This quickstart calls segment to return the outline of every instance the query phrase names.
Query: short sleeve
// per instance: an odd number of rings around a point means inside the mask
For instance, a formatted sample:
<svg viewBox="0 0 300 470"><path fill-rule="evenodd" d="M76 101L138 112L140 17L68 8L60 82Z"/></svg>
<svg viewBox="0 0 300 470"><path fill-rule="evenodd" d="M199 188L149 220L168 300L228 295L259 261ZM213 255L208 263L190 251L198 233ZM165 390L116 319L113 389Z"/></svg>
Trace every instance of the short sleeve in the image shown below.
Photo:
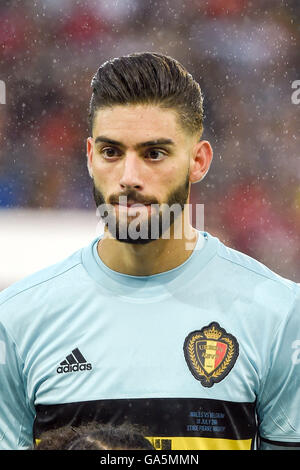
<svg viewBox="0 0 300 470"><path fill-rule="evenodd" d="M30 448L32 444L32 428L34 416L31 410L26 397L24 382L24 378L22 374L22 362L20 358L15 344L1 323L0 324L0 400L1 404L0 409L0 450L18 450Z"/></svg>
<svg viewBox="0 0 300 470"><path fill-rule="evenodd" d="M266 377L257 404L259 423L259 429L261 441L260 449L296 448L300 450L300 290L299 286L295 283L295 295L293 304L288 314L282 321L278 329L271 332L274 336L272 349L270 353L270 363Z"/></svg>

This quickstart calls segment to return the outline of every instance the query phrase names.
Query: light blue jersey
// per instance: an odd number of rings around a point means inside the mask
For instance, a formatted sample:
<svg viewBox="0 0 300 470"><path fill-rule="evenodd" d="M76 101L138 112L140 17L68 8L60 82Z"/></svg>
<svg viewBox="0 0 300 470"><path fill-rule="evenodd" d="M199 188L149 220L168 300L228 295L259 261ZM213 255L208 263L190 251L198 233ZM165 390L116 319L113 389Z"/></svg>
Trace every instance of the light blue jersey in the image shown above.
<svg viewBox="0 0 300 470"><path fill-rule="evenodd" d="M219 239L206 232L199 232L198 245L186 262L172 270L150 276L130 276L111 270L100 259L97 252L97 239L65 260L25 278L0 293L0 449L26 449L48 429L68 424L76 425L92 420L119 424L125 420L145 426L145 435L157 449L250 449L258 445L262 448L300 446L300 286L278 275L256 260L224 245Z"/></svg>

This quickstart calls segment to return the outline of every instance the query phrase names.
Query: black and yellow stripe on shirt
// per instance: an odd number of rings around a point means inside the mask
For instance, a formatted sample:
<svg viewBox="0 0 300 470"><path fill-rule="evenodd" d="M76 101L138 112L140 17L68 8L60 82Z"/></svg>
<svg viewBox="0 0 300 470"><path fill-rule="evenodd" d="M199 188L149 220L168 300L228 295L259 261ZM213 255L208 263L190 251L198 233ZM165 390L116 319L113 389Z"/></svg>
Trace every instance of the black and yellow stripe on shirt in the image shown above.
<svg viewBox="0 0 300 470"><path fill-rule="evenodd" d="M37 440L43 431L67 425L78 426L83 423L94 421L101 423L113 423L117 425L127 421L140 425L149 430L146 437L150 440L156 449L167 450L227 450L243 450L252 449L257 431L255 416L255 403L233 402L219 400L195 398L140 398L136 399L112 399L49 405L37 405L34 426L34 436Z"/></svg>

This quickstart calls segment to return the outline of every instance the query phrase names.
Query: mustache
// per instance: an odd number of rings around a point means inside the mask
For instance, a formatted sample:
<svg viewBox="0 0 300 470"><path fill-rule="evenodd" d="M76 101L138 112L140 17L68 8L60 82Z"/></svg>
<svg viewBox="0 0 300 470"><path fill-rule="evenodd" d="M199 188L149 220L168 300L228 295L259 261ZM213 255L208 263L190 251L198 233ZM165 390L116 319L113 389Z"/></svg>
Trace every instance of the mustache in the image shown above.
<svg viewBox="0 0 300 470"><path fill-rule="evenodd" d="M135 203L142 204L158 204L158 200L152 196L151 200L150 198L146 198L142 196L137 192L132 190L130 190L117 195L111 195L108 202L111 204L118 204L119 202L119 198L121 197L125 197L130 201L134 201Z"/></svg>

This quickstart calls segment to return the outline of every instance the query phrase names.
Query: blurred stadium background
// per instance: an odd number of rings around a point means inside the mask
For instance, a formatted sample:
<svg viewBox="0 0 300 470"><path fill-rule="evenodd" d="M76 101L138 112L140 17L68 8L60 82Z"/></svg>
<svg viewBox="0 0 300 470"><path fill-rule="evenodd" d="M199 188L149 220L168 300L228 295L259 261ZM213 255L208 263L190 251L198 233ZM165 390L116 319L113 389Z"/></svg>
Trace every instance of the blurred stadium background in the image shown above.
<svg viewBox="0 0 300 470"><path fill-rule="evenodd" d="M300 282L300 206L299 107L291 102L292 82L300 78L299 64L300 0L211 0L207 1L195 0L22 0L0 1L0 79L6 84L6 104L0 104L0 289L36 270L56 262L87 243L96 236L98 220L86 164L87 113L90 96L90 81L98 66L106 60L132 52L151 51L171 55L188 68L203 89L205 104L205 138L211 141L214 151L214 159L206 179L192 187L192 202L204 204L204 228L230 246L254 257L284 277Z"/></svg>

